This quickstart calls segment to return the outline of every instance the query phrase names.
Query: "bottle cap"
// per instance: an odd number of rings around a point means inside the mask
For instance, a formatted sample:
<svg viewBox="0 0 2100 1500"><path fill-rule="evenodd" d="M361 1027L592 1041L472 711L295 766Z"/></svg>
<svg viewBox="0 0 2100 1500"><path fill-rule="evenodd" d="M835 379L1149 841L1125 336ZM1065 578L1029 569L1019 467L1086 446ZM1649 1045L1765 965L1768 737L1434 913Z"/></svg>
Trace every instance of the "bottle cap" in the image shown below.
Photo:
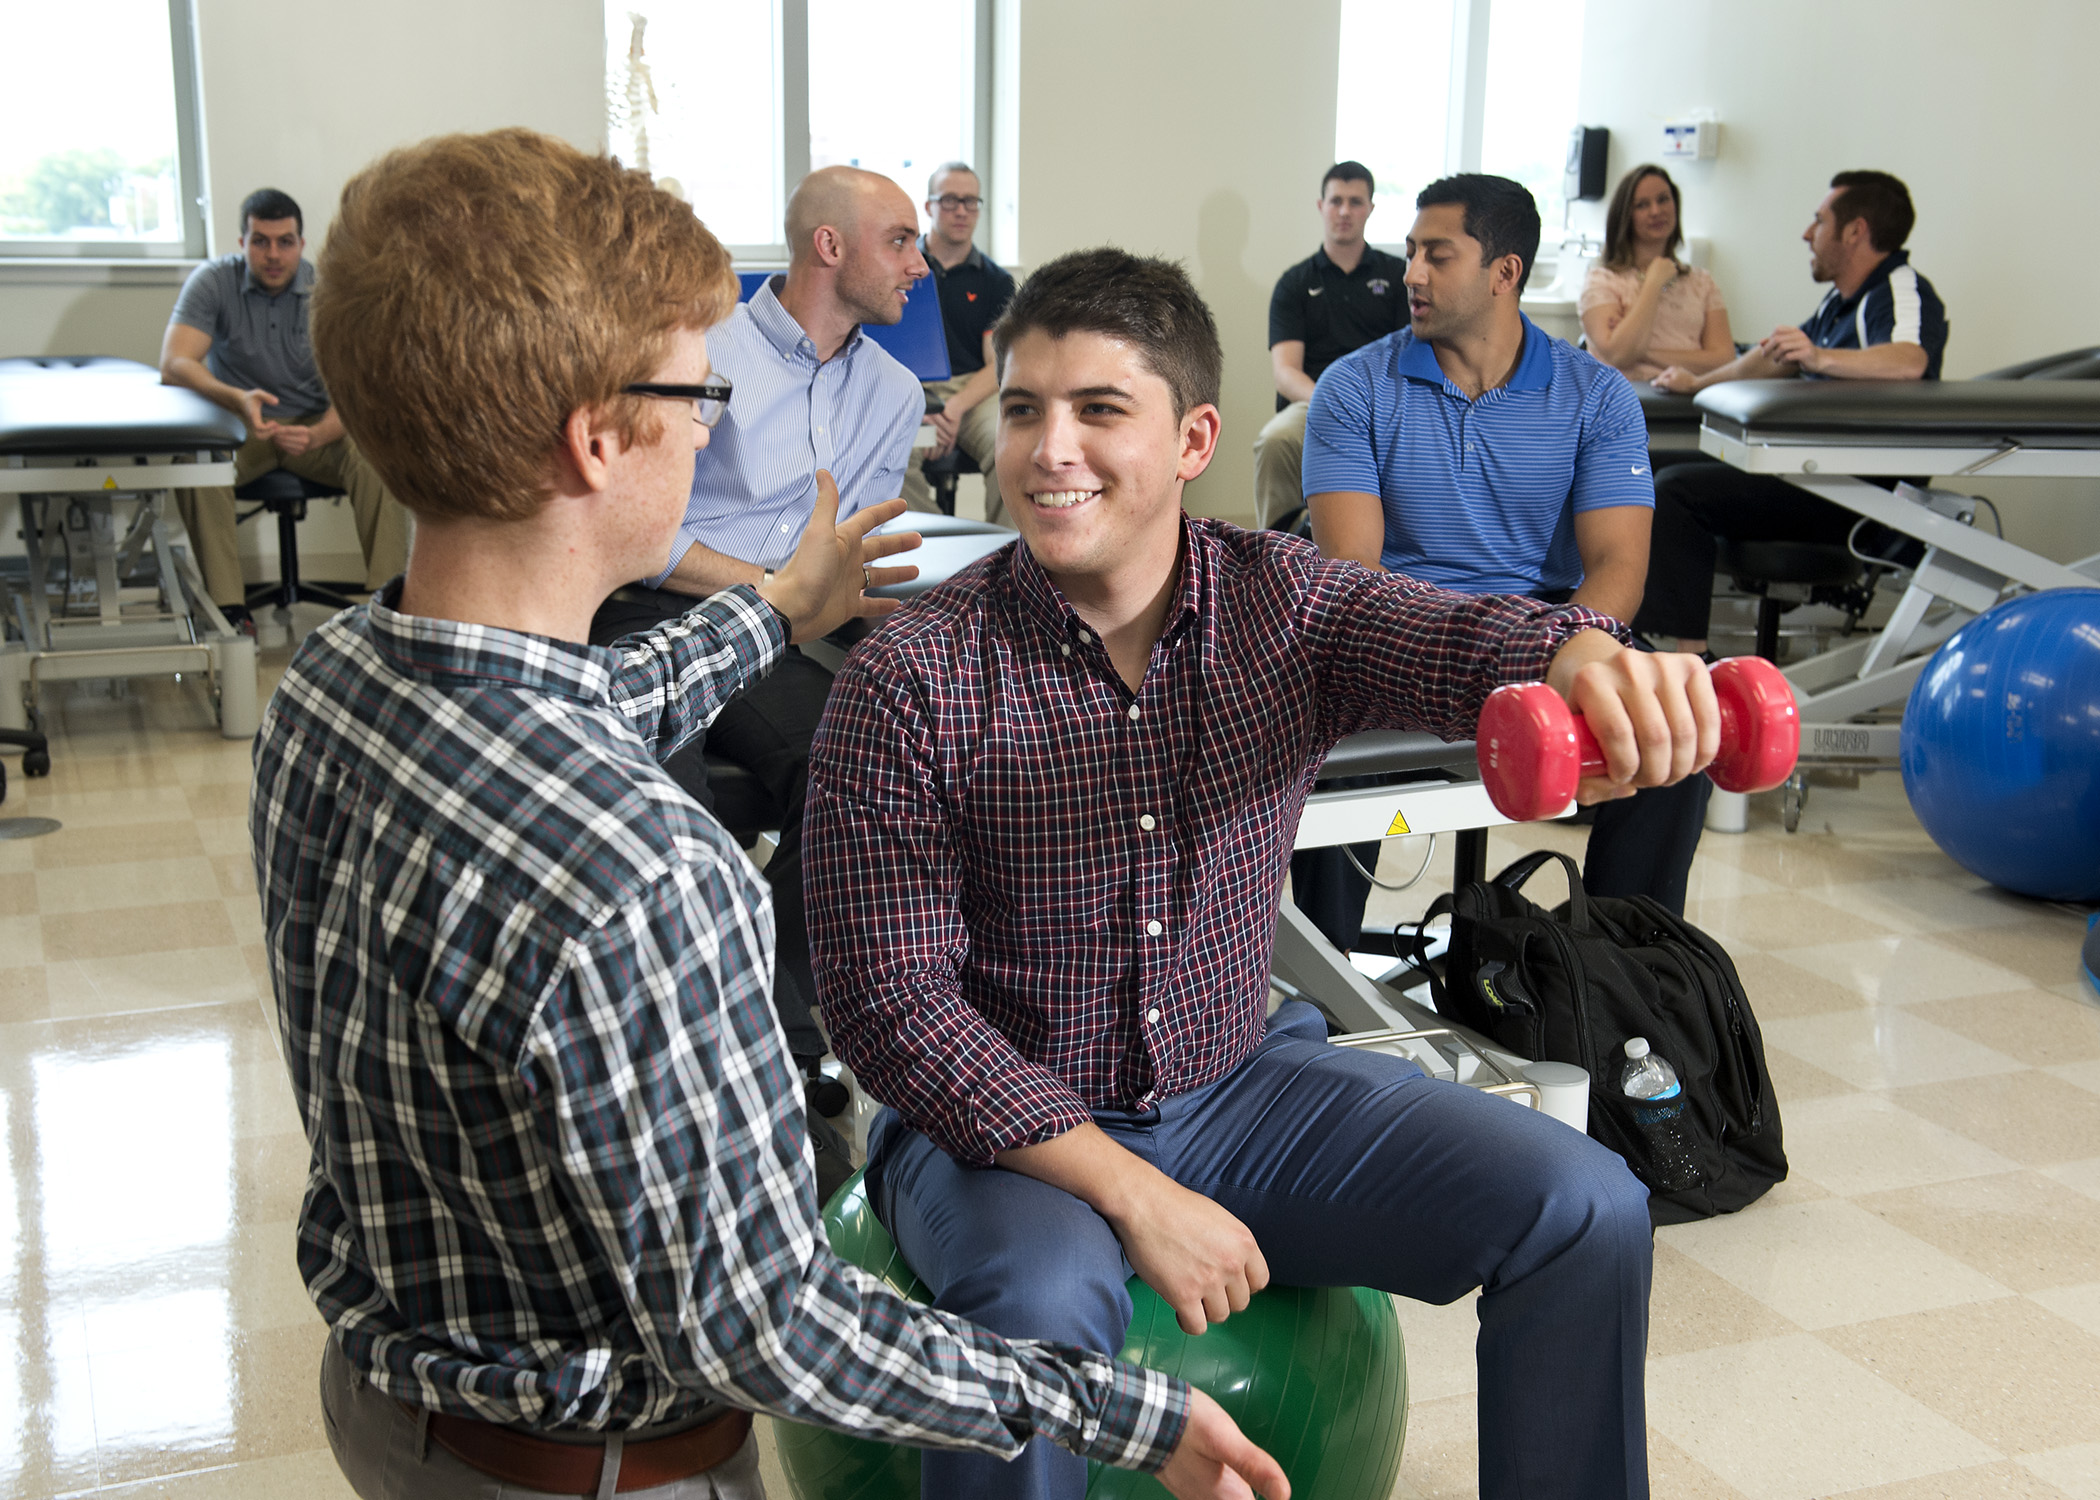
<svg viewBox="0 0 2100 1500"><path fill-rule="evenodd" d="M1643 1058L1649 1055L1651 1049L1647 1039L1640 1037L1635 1037L1628 1040L1624 1045L1624 1053L1628 1058L1637 1059Z"/></svg>

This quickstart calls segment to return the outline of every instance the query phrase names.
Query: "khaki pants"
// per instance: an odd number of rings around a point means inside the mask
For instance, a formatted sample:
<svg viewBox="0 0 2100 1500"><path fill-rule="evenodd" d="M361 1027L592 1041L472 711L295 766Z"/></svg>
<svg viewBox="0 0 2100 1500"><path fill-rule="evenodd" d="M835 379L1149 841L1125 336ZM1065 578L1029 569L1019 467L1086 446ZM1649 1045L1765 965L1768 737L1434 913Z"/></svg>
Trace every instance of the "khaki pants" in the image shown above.
<svg viewBox="0 0 2100 1500"><path fill-rule="evenodd" d="M332 1336L325 1343L320 1373L320 1393L323 1421L333 1455L350 1487L363 1500L529 1500L544 1493L498 1480L464 1463L418 1429L418 1423L398 1403L374 1389L353 1370ZM625 1491L634 1500L766 1500L754 1431L736 1454L713 1470L663 1485Z"/></svg>
<svg viewBox="0 0 2100 1500"><path fill-rule="evenodd" d="M1258 527L1266 527L1305 502L1302 489L1302 459L1308 402L1293 402L1272 417L1261 430L1254 445L1255 477L1255 513Z"/></svg>
<svg viewBox="0 0 2100 1500"><path fill-rule="evenodd" d="M995 454L997 431L997 393L971 408L960 423L957 446L983 470L985 486L985 520L992 522L1004 522L1004 510L995 472ZM915 449L903 481L902 492L910 510L930 513L939 511L931 487L921 471L928 449ZM947 398L959 391L969 377L965 376L924 384L927 394Z"/></svg>
<svg viewBox="0 0 2100 1500"><path fill-rule="evenodd" d="M236 451L235 486L245 484L279 467L304 478L340 488L349 498L366 564L365 589L374 590L404 570L408 553L408 516L348 436L295 457L286 456L265 438L251 438ZM226 486L175 491L179 512L210 596L221 607L246 604L246 588L239 557L233 489Z"/></svg>

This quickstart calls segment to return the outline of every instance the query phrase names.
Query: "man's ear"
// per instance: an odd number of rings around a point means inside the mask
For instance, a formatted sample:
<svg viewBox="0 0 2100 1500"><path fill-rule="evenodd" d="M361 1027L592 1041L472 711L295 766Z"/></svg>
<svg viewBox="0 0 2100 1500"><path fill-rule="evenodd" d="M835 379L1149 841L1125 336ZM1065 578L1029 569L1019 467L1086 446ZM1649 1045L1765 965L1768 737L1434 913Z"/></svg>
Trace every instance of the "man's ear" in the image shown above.
<svg viewBox="0 0 2100 1500"><path fill-rule="evenodd" d="M821 225L812 232L812 245L820 264L835 268L842 260L844 251L843 237L837 228L827 225Z"/></svg>
<svg viewBox="0 0 2100 1500"><path fill-rule="evenodd" d="M558 493L574 489L601 492L609 488L611 463L619 448L617 436L604 422L602 414L589 408L579 408L572 411L564 422L555 455L556 488Z"/></svg>
<svg viewBox="0 0 2100 1500"><path fill-rule="evenodd" d="M1206 470L1215 453L1221 432L1222 420L1218 408L1209 402L1193 407L1183 418L1181 424L1181 447L1176 477L1185 482L1193 480Z"/></svg>
<svg viewBox="0 0 2100 1500"><path fill-rule="evenodd" d="M1523 258L1513 252L1497 259L1493 273L1493 289L1497 294L1518 295L1518 283L1523 274Z"/></svg>

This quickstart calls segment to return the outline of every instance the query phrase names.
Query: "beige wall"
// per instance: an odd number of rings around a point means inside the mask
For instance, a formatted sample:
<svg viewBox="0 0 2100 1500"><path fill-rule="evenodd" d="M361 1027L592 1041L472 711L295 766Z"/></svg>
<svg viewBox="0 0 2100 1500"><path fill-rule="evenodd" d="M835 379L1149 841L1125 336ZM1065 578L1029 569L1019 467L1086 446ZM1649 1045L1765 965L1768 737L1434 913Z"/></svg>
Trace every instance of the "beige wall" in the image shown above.
<svg viewBox="0 0 2100 1500"><path fill-rule="evenodd" d="M1251 443L1274 407L1266 340L1268 295L1281 270L1319 246L1318 176L1332 160L1340 0L1211 0L1199 5L1097 0L1035 0L1021 8L1019 120L1019 261L1031 267L1068 250L1109 243L1185 261L1218 320L1226 354L1221 451L1185 497L1191 511L1252 521Z"/></svg>
<svg viewBox="0 0 2100 1500"><path fill-rule="evenodd" d="M1948 305L1951 329L1944 374L1959 378L2053 351L2100 343L2100 297L2085 289L2100 231L2100 197L2090 192L2090 127L2081 116L2100 42L2100 7L2083 0L2012 0L1982 8L1966 0L1681 0L1663 14L1648 0L1587 0L1581 120L1612 129L1612 176L1657 154L1662 119L1706 107L1722 119L1720 157L1678 171L1689 231L1712 238L1712 270L1729 302L1737 338L1754 338L1809 315L1822 290L1810 281L1799 236L1835 169L1886 168L1907 180L1920 214L1909 248ZM2100 551L2100 484L2006 482L1994 486L2011 538L2064 561ZM1602 209L1583 206L1601 233Z"/></svg>

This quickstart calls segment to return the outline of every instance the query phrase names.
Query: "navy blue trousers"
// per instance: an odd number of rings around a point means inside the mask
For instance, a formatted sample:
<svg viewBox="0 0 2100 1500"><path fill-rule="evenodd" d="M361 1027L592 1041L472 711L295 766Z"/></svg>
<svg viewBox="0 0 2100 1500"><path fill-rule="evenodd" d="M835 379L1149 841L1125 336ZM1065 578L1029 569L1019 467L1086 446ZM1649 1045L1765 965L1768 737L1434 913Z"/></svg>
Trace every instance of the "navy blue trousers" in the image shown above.
<svg viewBox="0 0 2100 1500"><path fill-rule="evenodd" d="M1477 1344L1482 1500L1647 1497L1643 1378L1652 1246L1646 1191L1614 1153L1549 1117L1465 1087L1436 1081L1400 1058L1331 1046L1317 1011L1296 1001L1279 1008L1256 1054L1226 1078L1138 1113L1097 1111L1095 1121L1120 1144L1237 1216L1254 1234L1278 1285L1365 1285L1441 1305L1482 1287ZM1081 1200L1015 1172L963 1166L885 1109L871 1129L868 1178L873 1205L936 1302L1009 1337L1053 1338L1112 1353L1120 1349L1132 1311L1124 1284L1131 1271L1111 1226ZM926 1452L921 1493L929 1497L1000 1496L1078 1500L1085 1488L1084 1462L1046 1442L1031 1442L1011 1466L989 1456Z"/></svg>

